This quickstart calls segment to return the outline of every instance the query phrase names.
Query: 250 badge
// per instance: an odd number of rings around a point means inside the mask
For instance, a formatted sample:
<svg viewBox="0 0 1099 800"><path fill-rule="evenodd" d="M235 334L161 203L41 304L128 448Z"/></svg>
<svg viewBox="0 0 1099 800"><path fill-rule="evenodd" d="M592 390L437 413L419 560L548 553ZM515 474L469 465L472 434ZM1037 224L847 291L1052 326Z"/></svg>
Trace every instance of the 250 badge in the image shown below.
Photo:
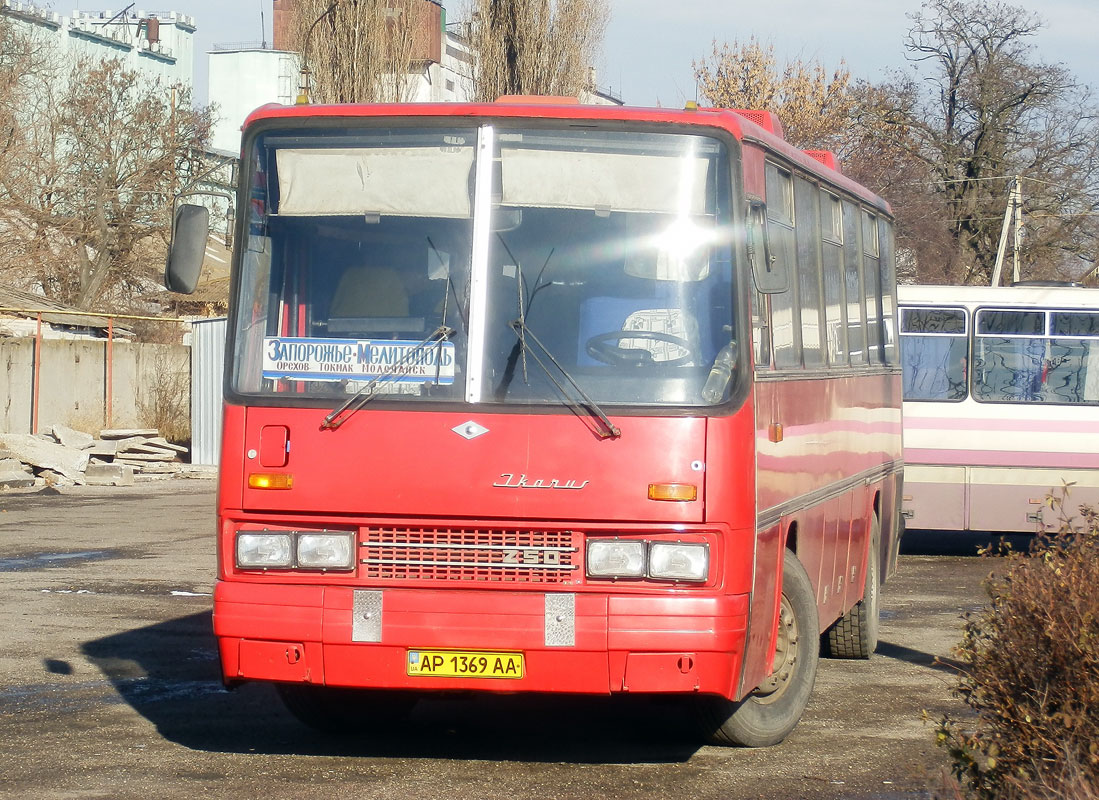
<svg viewBox="0 0 1099 800"><path fill-rule="evenodd" d="M542 550L530 548L510 548L502 551L502 563L506 565L542 565L557 566L561 565L561 552L553 550Z"/></svg>

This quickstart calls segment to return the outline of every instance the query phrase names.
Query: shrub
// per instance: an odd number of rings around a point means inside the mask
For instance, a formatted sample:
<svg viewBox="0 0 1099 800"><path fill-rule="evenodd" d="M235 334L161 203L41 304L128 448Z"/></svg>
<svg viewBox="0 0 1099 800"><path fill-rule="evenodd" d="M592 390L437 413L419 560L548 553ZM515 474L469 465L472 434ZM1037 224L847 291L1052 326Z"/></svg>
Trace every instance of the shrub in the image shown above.
<svg viewBox="0 0 1099 800"><path fill-rule="evenodd" d="M188 363L173 357L172 349L166 346L148 356L149 361L143 376L144 385L137 401L141 425L156 429L169 440L177 442L190 442L190 376Z"/></svg>
<svg viewBox="0 0 1099 800"><path fill-rule="evenodd" d="M1028 553L1005 551L1002 567L985 582L990 602L982 613L967 616L963 637L956 651L961 663L956 692L975 714L962 722L945 716L937 730L938 742L950 752L951 768L964 796L985 799L1099 799L1099 517L1093 509L1081 507L1080 523L1064 514L1068 486L1057 497L1046 498L1049 506L1059 513L1060 530L1037 537Z"/></svg>

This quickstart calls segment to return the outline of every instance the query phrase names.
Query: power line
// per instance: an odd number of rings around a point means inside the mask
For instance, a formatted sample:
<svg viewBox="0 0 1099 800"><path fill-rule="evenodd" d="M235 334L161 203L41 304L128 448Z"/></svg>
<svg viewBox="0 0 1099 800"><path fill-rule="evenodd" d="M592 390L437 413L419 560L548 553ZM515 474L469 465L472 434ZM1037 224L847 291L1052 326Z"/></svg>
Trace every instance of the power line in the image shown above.
<svg viewBox="0 0 1099 800"><path fill-rule="evenodd" d="M1019 174L1015 175L990 176L927 181L909 181L891 184L883 189L902 188L916 186L926 186L930 184L941 186L962 183L975 183L992 181L1017 180L1031 182L1068 190L1072 188L1066 185Z"/></svg>

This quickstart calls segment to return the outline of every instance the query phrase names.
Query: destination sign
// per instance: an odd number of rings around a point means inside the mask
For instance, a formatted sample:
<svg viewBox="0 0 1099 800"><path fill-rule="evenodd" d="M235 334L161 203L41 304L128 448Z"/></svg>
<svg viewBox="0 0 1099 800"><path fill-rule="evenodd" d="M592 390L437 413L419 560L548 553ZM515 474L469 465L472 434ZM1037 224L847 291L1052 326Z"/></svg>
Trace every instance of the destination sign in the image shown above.
<svg viewBox="0 0 1099 800"><path fill-rule="evenodd" d="M297 338L284 337L265 337L262 371L263 378L332 381L383 378L397 382L453 384L455 372L455 345L449 342L432 342L425 344L418 341Z"/></svg>

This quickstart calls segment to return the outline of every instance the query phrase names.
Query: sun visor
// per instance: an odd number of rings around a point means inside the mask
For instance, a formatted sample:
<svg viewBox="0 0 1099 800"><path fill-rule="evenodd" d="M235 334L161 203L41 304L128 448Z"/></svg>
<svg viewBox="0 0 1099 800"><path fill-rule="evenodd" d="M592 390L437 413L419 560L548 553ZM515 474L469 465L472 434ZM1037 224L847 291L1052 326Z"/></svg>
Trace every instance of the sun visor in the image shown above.
<svg viewBox="0 0 1099 800"><path fill-rule="evenodd" d="M504 149L501 155L502 187L502 204L511 206L698 215L706 213L708 159L693 156L681 157L525 149Z"/></svg>
<svg viewBox="0 0 1099 800"><path fill-rule="evenodd" d="M308 216L377 214L403 216L466 218L470 216L469 176L473 161L473 148L456 148L452 151L435 148L345 148L311 149L279 149L276 156L280 191L279 216Z"/></svg>

